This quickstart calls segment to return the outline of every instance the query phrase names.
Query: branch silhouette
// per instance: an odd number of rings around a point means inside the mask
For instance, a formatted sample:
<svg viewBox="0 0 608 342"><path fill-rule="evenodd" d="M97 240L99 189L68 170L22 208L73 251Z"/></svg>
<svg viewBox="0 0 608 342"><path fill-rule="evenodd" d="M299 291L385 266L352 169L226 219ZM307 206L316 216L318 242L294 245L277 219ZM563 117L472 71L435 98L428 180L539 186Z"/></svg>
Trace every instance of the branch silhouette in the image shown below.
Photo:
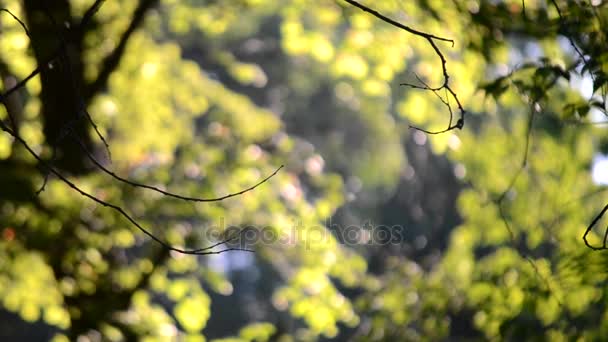
<svg viewBox="0 0 608 342"><path fill-rule="evenodd" d="M238 238L240 234L236 234L204 248L190 249L174 246L160 238L143 226L120 206L104 200L85 191L77 185L53 165L53 157L49 162L41 157L18 132L14 124L15 120L9 110L8 118L13 128L0 119L0 129L11 136L39 163L46 172L44 182L37 194L43 190L48 178L48 174L52 174L74 191L94 202L115 211L150 238L168 250L182 254L197 255L205 255L218 254L230 251L241 251L254 252L250 249L231 247L215 250L219 246L224 245ZM239 191L211 198L203 198L186 196L164 190L147 184L131 181L114 173L97 160L80 139L71 132L71 125L84 115L91 124L105 146L110 156L109 145L98 129L94 121L86 109L85 100L77 99L80 105L73 120L65 124L64 128L60 135L60 140L68 136L75 140L86 155L97 168L117 181L135 187L154 191L170 197L189 202L218 202L250 192L266 182L277 174L284 166L280 166L271 174L253 185ZM47 11L46 15L55 26L60 43L54 52L25 78L0 94L0 100L6 107L6 100L10 95L23 88L33 78L46 68L59 59L63 59L68 66L66 70L73 82L73 77L68 54L65 52L67 41L52 15ZM122 37L120 46L104 61L103 72L94 83L96 91L101 90L112 70L117 66L127 41L129 37L140 24L147 9L151 8L157 0L146 0L141 2L135 14L132 24ZM85 13L77 28L77 34L83 34L85 28L104 2L103 0L96 0ZM8 13L23 29L27 36L31 39L30 32L25 23L9 10L1 7L0 12ZM70 86L75 87L75 81Z"/></svg>
<svg viewBox="0 0 608 342"><path fill-rule="evenodd" d="M460 116L456 123L453 123L453 115L452 110L448 103L442 100L447 107L450 113L450 119L446 129L438 131L431 131L410 125L409 127L423 132L429 134L441 134L456 129L462 129L464 126L466 113L458 97L449 84L449 75L447 69L447 61L435 41L449 42L454 47L454 40L420 31L398 22L384 15L373 9L353 0L344 0L345 2L391 25L399 28L414 35L424 38L433 49L435 53L439 58L441 63L443 78L443 84L438 87L430 87L423 82L421 83L425 86L420 86L408 83L401 83L402 86L409 86L410 88L426 90L434 92L441 90L446 90L455 101L460 112Z"/></svg>

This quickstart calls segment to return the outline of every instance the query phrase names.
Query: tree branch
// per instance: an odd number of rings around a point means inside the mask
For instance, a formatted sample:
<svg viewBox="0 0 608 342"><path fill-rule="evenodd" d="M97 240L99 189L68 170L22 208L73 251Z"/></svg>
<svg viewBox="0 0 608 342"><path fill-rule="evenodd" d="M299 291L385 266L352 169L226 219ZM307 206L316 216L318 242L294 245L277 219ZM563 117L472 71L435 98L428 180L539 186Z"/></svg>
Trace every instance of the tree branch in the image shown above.
<svg viewBox="0 0 608 342"><path fill-rule="evenodd" d="M87 150L83 143L75 137L73 137L81 146L90 160L101 170L119 182L138 188L142 188L154 191L170 197L186 201L195 202L216 202L241 195L251 191L255 189L276 175L285 165L280 165L275 171L263 179L253 185L250 186L237 192L231 193L221 196L209 198L191 197L169 192L153 186L128 180L118 175L104 166L93 156L91 152Z"/></svg>
<svg viewBox="0 0 608 342"><path fill-rule="evenodd" d="M385 22L402 29L410 33L429 39L435 39L443 41L450 42L454 47L454 42L452 39L441 37L431 34L419 31L396 21L387 17L372 9L353 0L343 0L346 2L359 9L372 15Z"/></svg>
<svg viewBox="0 0 608 342"><path fill-rule="evenodd" d="M166 242L155 235L141 225L121 207L101 199L88 193L80 188L55 168L40 157L19 134L8 127L5 123L0 121L0 129L9 134L21 144L28 152L33 157L51 173L53 174L64 183L78 193L83 196L102 206L111 208L122 216L146 235L167 249L181 254L198 255L220 254L229 251L247 251L251 252L251 250L238 248L227 248L217 251L212 250L215 246L231 241L234 237L222 241L208 247L196 249L187 249L176 247Z"/></svg>
<svg viewBox="0 0 608 342"><path fill-rule="evenodd" d="M83 16L80 22L79 27L81 34L83 34L86 27L103 4L106 0L96 0L87 10Z"/></svg>
<svg viewBox="0 0 608 342"><path fill-rule="evenodd" d="M366 6L354 0L343 0L347 3L389 24L399 28L407 32L425 39L433 49L438 57L440 58L444 81L441 86L434 88L429 87L426 85L422 87L407 83L399 84L403 86L408 86L412 88L428 90L433 92L444 89L454 98L460 112L460 117L455 124L452 124L452 112L450 107L444 102L447 106L450 112L450 120L446 129L438 131L430 131L410 125L410 128L415 129L430 134L437 134L444 133L457 128L461 130L464 125L464 118L466 112L460 102L456 94L449 85L449 76L446 66L447 62L443 54L436 44L435 40L450 42L454 47L454 40L438 36L417 30L393 20Z"/></svg>
<svg viewBox="0 0 608 342"><path fill-rule="evenodd" d="M140 27L144 20L145 15L147 11L157 4L158 0L141 0L133 15L131 22L126 30L123 34L118 44L112 53L105 57L102 63L101 70L95 80L85 88L85 103L88 103L94 95L101 91L106 87L110 75L118 66L123 56L128 42L133 33Z"/></svg>

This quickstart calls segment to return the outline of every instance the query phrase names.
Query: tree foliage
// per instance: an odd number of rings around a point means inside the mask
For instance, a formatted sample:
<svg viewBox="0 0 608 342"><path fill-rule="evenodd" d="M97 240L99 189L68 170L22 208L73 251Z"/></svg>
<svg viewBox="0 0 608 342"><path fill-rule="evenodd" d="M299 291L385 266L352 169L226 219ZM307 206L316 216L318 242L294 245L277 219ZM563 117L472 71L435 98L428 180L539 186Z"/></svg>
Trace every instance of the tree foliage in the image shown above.
<svg viewBox="0 0 608 342"><path fill-rule="evenodd" d="M43 322L49 338L116 340L146 339L305 340L332 338L370 340L431 340L455 338L597 340L606 334L606 265L605 250L603 188L590 176L608 147L602 124L607 115L608 67L605 1L381 1L319 0L158 1L4 0L0 14L0 75L2 79L0 153L0 295L2 307L28 323ZM237 250L217 256L185 255L182 251L217 252L224 248Z"/></svg>

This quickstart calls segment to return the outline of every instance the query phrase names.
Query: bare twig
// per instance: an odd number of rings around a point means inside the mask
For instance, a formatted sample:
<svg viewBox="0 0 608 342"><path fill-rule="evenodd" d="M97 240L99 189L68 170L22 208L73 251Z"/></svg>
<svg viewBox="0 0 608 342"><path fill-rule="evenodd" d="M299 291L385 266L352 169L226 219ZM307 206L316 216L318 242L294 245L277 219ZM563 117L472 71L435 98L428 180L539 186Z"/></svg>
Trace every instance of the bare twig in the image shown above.
<svg viewBox="0 0 608 342"><path fill-rule="evenodd" d="M436 91L443 89L450 93L450 94L456 102L458 108L460 112L460 117L457 121L456 124L452 125L452 114L450 109L450 121L447 128L443 130L439 131L428 131L414 126L410 126L411 128L419 130L427 133L434 134L438 134L447 132L457 128L461 130L464 125L464 119L466 111L464 109L456 94L450 86L449 83L449 77L446 66L447 62L444 56L432 38L426 38L429 43L434 50L436 54L440 59L442 67L442 71L444 79L443 85L434 88L426 86L424 87L417 86L409 83L401 83L402 86L408 86L412 88L419 89L423 89L427 90Z"/></svg>
<svg viewBox="0 0 608 342"><path fill-rule="evenodd" d="M581 60L583 64L583 65L588 66L588 63L583 53L577 45L569 34L566 34L565 36L572 47ZM561 10L556 1L557 0L551 0L551 2L556 10L558 14L560 26L563 25L566 29L567 27L564 23L564 18L562 14ZM595 77L591 71L590 69L589 71L590 75L593 80L595 80Z"/></svg>
<svg viewBox="0 0 608 342"><path fill-rule="evenodd" d="M276 170L269 175L255 184L237 192L231 193L218 197L206 198L192 197L181 195L163 190L157 187L137 182L131 181L118 175L101 164L86 148L80 140L75 139L81 146L90 160L102 171L118 181L136 188L142 188L151 190L167 196L186 201L195 202L217 202L247 193L255 189L276 175L285 165L280 165Z"/></svg>
<svg viewBox="0 0 608 342"><path fill-rule="evenodd" d="M452 108L449 102L449 98L448 89L444 87L442 88L432 88L417 75L415 74L416 79L424 86L418 86L411 84L401 84L406 85L412 88L417 89L427 90L433 92L448 109L450 115L449 118L448 128L440 131L430 131L410 125L409 126L410 128L418 130L428 134L439 134L447 132L452 129L453 129L452 125L453 119L453 113ZM444 89L446 93L445 99L437 92L442 89Z"/></svg>
<svg viewBox="0 0 608 342"><path fill-rule="evenodd" d="M454 42L452 39L441 37L431 34L417 30L396 21L391 19L368 7L356 1L352 0L343 0L346 2L378 18L385 22L402 29L406 31L415 35L423 37L429 39L434 39L449 42L454 46Z"/></svg>
<svg viewBox="0 0 608 342"><path fill-rule="evenodd" d="M583 233L583 238L585 245L593 250L603 250L607 249L608 227L604 235L603 243L601 247L599 247L591 245L587 239L588 234L590 233L592 229L604 215L608 209L608 204L606 204L602 210L596 216L589 225L586 229L584 235Z"/></svg>
<svg viewBox="0 0 608 342"><path fill-rule="evenodd" d="M465 111L458 98L456 93L454 92L449 84L449 77L446 66L447 62L443 54L436 44L436 41L450 42L454 47L454 40L438 36L417 30L396 21L354 0L344 0L344 1L357 8L376 17L377 18L391 25L392 25L412 34L426 39L429 44L440 59L441 63L443 76L444 80L441 86L433 88L427 86L423 87L418 86L407 83L402 83L401 86L408 86L417 89L433 90L437 91L443 89L445 89L455 100L460 112L460 117L453 126L451 117L447 128L441 131L430 131L410 125L410 128L415 129L430 134L440 134L457 128L461 130L464 124ZM450 108L450 116L452 114Z"/></svg>
<svg viewBox="0 0 608 342"><path fill-rule="evenodd" d="M534 259L522 251L518 248L515 233L510 224L503 205L504 201L508 194L513 188L517 180L526 168L528 163L531 140L531 136L533 131L534 121L537 110L536 109L537 100L531 100L529 105L530 111L526 128L524 151L522 161L518 169L514 175L506 189L496 198L494 202L498 207L500 217L510 236L511 243L520 256L524 258L531 266L533 268L536 275L544 284L546 288L554 297L560 307L563 305L560 299L556 295L548 279L540 273L539 269Z"/></svg>
<svg viewBox="0 0 608 342"><path fill-rule="evenodd" d="M56 59L59 52L59 48L55 53L43 63L37 67L27 76L22 80L18 82L11 88L7 89L4 93L0 94L0 102L4 102L6 98L16 91L24 87L29 80L36 76L44 69L48 67L49 63L53 62Z"/></svg>
<svg viewBox="0 0 608 342"><path fill-rule="evenodd" d="M23 21L21 20L9 10L4 8L0 8L0 12L5 12L9 14L14 20L18 22L25 32L27 36L31 38L29 31L27 27Z"/></svg>
<svg viewBox="0 0 608 342"><path fill-rule="evenodd" d="M247 251L251 252L251 250L238 248L228 248L218 251L210 250L218 245L218 244L203 248L197 249L187 249L176 247L166 242L155 235L141 225L121 207L94 196L83 190L39 156L19 134L0 121L0 129L6 132L19 142L35 159L65 184L81 195L98 204L112 209L117 212L150 238L169 250L182 254L197 255L203 255L218 254L230 251ZM221 242L223 243L233 240L232 238Z"/></svg>

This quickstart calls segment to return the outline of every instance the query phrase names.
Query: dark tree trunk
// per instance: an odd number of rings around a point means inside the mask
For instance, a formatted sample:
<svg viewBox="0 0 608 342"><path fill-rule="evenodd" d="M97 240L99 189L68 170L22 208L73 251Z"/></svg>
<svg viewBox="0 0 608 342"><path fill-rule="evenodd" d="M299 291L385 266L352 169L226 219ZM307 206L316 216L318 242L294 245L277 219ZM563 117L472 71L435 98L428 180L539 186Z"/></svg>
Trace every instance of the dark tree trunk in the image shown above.
<svg viewBox="0 0 608 342"><path fill-rule="evenodd" d="M72 174L83 174L91 169L85 152L82 148L81 143L90 151L94 150L89 128L90 125L84 111L84 106L82 90L84 85L83 66L83 51L82 36L76 33L72 34L69 29L73 24L70 5L68 0L24 0L27 21L32 37L31 46L38 64L42 69L40 77L42 87L40 95L41 105L41 117L43 124L43 131L46 143L52 147L56 154L53 165ZM48 60L54 56L59 56L49 64Z"/></svg>

